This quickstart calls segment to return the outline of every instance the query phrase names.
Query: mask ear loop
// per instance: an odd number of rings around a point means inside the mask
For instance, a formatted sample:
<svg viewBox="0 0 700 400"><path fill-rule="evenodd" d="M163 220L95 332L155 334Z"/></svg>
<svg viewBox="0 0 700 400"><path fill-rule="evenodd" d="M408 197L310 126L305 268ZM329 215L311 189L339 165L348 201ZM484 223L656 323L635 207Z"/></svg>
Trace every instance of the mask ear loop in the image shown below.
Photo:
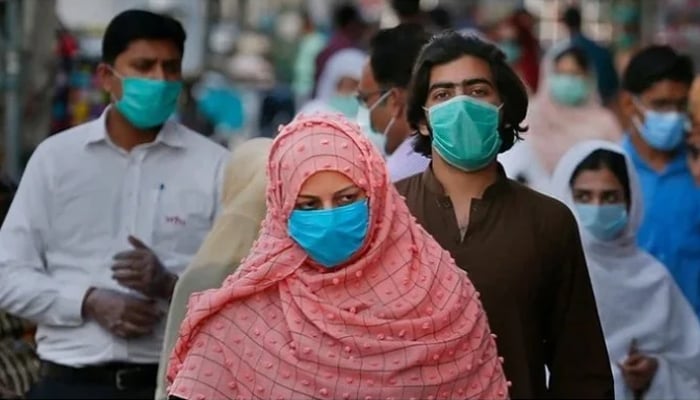
<svg viewBox="0 0 700 400"><path fill-rule="evenodd" d="M642 103L641 99L637 96L632 96L632 102L639 113L645 116L648 110L646 106ZM637 112L631 119L632 123L639 133L641 134L643 130L643 122Z"/></svg>
<svg viewBox="0 0 700 400"><path fill-rule="evenodd" d="M107 63L107 67L118 79L123 80L124 78L124 76L117 71L114 67L108 64Z"/></svg>
<svg viewBox="0 0 700 400"><path fill-rule="evenodd" d="M380 104L387 98L390 93L391 93L392 89L388 90L378 99L368 109L370 113Z"/></svg>
<svg viewBox="0 0 700 400"><path fill-rule="evenodd" d="M123 81L124 77L118 72L116 70L112 65L106 64L107 67L113 75L119 79L122 83L122 89L123 87ZM120 100L115 98L113 94L111 93L110 92L110 97L112 101L113 102L115 103Z"/></svg>

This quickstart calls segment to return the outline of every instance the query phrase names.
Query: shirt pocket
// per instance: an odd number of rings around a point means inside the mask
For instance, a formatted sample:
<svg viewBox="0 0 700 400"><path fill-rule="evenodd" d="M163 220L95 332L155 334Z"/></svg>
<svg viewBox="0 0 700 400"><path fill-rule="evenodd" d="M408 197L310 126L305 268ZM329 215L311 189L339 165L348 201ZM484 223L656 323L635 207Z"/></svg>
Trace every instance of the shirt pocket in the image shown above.
<svg viewBox="0 0 700 400"><path fill-rule="evenodd" d="M212 203L206 195L196 190L183 188L156 189L156 209L154 213L153 239L154 245L157 249L188 255L194 255L200 246L204 237L211 228Z"/></svg>

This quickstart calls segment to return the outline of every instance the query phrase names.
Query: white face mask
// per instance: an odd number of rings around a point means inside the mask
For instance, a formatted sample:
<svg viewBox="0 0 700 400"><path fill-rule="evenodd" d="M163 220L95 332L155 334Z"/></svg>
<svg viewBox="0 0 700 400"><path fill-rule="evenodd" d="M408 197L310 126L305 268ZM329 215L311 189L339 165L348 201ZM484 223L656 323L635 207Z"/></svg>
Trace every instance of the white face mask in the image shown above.
<svg viewBox="0 0 700 400"><path fill-rule="evenodd" d="M383 132L376 132L371 125L371 112L389 96L392 90L386 92L368 108L361 104L357 117L357 121L363 131L378 148L383 156L387 156L386 148L387 140L387 135L395 122L395 117L392 118Z"/></svg>
<svg viewBox="0 0 700 400"><path fill-rule="evenodd" d="M370 111L365 105L360 105L357 115L357 122L363 132L377 148L379 150L383 157L386 157L386 145L387 139L386 135L377 132L373 130L371 126L370 115Z"/></svg>

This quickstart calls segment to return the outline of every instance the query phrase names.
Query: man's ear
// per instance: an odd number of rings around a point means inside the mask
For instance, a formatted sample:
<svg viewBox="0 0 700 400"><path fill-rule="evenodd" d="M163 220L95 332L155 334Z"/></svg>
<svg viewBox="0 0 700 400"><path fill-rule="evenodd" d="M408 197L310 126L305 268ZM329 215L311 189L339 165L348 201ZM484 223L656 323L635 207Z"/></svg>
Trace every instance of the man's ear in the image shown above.
<svg viewBox="0 0 700 400"><path fill-rule="evenodd" d="M418 132L419 134L426 137L430 137L431 135L430 130L427 124L427 122L423 121L425 122L420 123L418 129L419 127Z"/></svg>
<svg viewBox="0 0 700 400"><path fill-rule="evenodd" d="M115 83L114 74L112 70L112 67L107 64L103 62L97 65L96 75L101 88L105 91L111 94L115 94L116 88L114 87Z"/></svg>
<svg viewBox="0 0 700 400"><path fill-rule="evenodd" d="M640 111L635 104L634 97L632 93L625 91L621 91L619 98L620 109L625 120L630 122L634 116L640 117L642 116Z"/></svg>
<svg viewBox="0 0 700 400"><path fill-rule="evenodd" d="M389 97L388 102L389 100L390 113L393 118L401 118L405 115L407 103L407 94L405 89L397 88L393 88L392 93Z"/></svg>

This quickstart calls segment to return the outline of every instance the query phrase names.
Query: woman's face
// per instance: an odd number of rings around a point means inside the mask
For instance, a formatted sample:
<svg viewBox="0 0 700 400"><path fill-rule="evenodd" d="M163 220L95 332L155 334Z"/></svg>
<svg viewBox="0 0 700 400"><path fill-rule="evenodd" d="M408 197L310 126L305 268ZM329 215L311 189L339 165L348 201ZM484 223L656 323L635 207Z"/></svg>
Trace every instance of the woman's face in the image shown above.
<svg viewBox="0 0 700 400"><path fill-rule="evenodd" d="M305 211L325 209L331 209L351 204L366 198L367 196L364 190L359 187L345 175L336 171L321 171L309 177L302 186L295 204L295 209Z"/></svg>
<svg viewBox="0 0 700 400"><path fill-rule="evenodd" d="M624 203L628 203L623 186L614 173L607 168L603 168L596 170L585 170L579 173L572 185L572 193L575 202L580 204L601 205L606 205Z"/></svg>
<svg viewBox="0 0 700 400"><path fill-rule="evenodd" d="M342 95L354 95L357 91L360 82L356 79L348 77L343 77L338 81L337 88L337 94Z"/></svg>
<svg viewBox="0 0 700 400"><path fill-rule="evenodd" d="M565 75L572 75L582 77L587 77L587 71L582 68L577 62L574 56L569 54L564 56L556 62L554 70L555 73Z"/></svg>

